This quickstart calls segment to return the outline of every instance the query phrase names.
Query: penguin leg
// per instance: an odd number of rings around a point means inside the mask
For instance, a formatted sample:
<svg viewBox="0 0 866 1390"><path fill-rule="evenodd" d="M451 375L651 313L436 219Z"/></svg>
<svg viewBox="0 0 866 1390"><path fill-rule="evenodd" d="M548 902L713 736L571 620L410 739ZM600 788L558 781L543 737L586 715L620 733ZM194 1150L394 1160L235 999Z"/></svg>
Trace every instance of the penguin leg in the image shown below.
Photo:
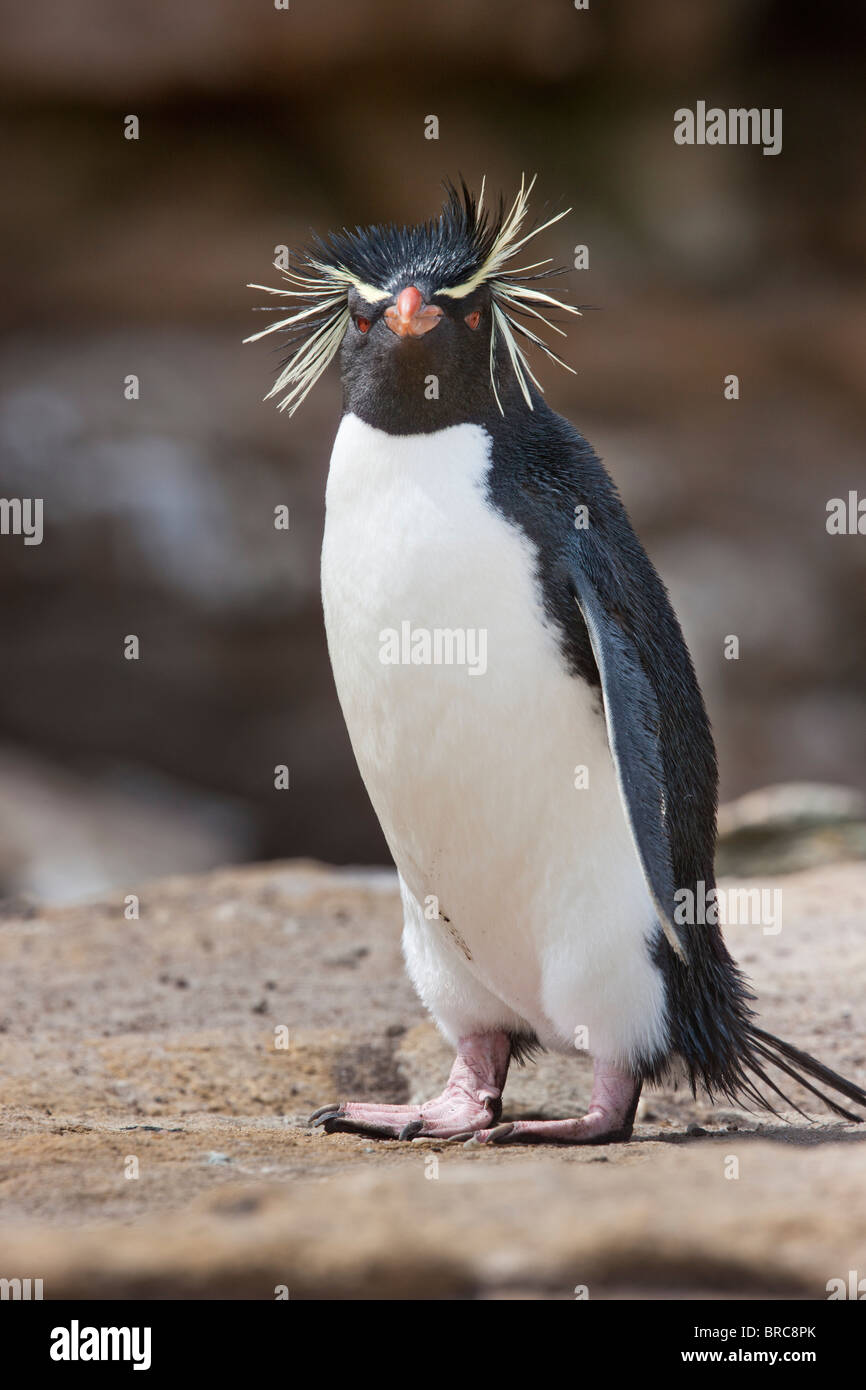
<svg viewBox="0 0 866 1390"><path fill-rule="evenodd" d="M501 1124L483 1133L467 1137L471 1144L545 1143L596 1144L628 1141L631 1136L642 1083L641 1079L607 1064L595 1062L593 1088L587 1114L578 1118L547 1121L530 1120Z"/></svg>
<svg viewBox="0 0 866 1390"><path fill-rule="evenodd" d="M505 1031L468 1035L459 1039L458 1052L447 1083L441 1095L421 1105L393 1105L349 1102L321 1107L310 1118L310 1123L323 1129L326 1133L341 1132L357 1133L386 1138L411 1139L422 1136L447 1138L460 1134L471 1134L495 1124L501 1113L501 1095L507 1074L511 1051L511 1038Z"/></svg>

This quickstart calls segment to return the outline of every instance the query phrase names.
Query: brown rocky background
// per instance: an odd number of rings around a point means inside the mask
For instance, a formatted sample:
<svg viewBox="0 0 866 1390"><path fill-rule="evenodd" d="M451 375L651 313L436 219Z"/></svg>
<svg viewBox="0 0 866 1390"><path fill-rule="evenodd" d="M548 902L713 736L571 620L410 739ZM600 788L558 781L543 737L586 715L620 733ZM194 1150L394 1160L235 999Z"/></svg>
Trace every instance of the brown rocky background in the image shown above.
<svg viewBox="0 0 866 1390"><path fill-rule="evenodd" d="M252 858L310 854L335 862L383 862L384 848L352 763L327 664L316 582L325 474L340 401L333 371L292 421L261 402L277 358L266 344L240 348L257 323L246 281L274 281L273 248L345 222L429 216L446 174L512 191L523 169L539 171L538 201L573 205L572 215L545 238L548 254L570 265L575 244L590 246L590 269L567 277L572 300L599 306L571 331L566 352L578 377L543 369L550 397L597 444L671 590L693 648L719 742L725 797L781 780L816 780L866 789L865 539L825 533L826 500L866 486L863 462L866 204L861 170L863 9L859 4L793 5L786 0L624 0L578 13L566 0L419 4L292 0L289 11L234 0L2 4L3 336L0 342L0 494L45 497L46 537L40 548L1 538L0 889L64 901L136 879ZM672 112L697 101L784 108L784 151L675 146ZM273 790L275 764L291 766L292 791ZM291 507L291 532L274 532L273 507ZM134 112L142 124L138 142L123 139L123 117ZM140 661L122 660L125 634L141 637ZM740 375L741 400L723 400L723 377ZM439 114L440 140L422 138L426 114ZM126 374L140 376L141 400L124 400ZM723 659L726 635L740 636L740 660Z"/></svg>

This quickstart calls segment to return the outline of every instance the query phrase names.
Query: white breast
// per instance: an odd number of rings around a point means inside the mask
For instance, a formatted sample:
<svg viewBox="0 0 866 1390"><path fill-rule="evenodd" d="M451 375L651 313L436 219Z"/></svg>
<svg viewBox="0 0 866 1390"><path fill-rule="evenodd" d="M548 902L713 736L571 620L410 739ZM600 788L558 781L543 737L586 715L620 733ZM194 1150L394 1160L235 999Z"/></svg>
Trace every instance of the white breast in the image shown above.
<svg viewBox="0 0 866 1390"><path fill-rule="evenodd" d="M463 425L429 435L390 436L349 415L342 421L332 453L322 563L322 589L328 641L337 687L360 771L412 902L410 971L428 1005L473 993L425 975L448 973L442 935L459 944L460 970L469 971L479 988L533 1028L547 1046L569 1046L576 1028L588 1028L591 1052L624 1060L663 1041L664 989L645 942L655 920L623 814L596 693L568 673L542 607L535 548L485 498L491 439L479 426ZM442 1004L451 1033L464 1025L449 1004ZM589 788L575 789L575 768L588 768ZM424 902L437 898L441 918L426 920Z"/></svg>

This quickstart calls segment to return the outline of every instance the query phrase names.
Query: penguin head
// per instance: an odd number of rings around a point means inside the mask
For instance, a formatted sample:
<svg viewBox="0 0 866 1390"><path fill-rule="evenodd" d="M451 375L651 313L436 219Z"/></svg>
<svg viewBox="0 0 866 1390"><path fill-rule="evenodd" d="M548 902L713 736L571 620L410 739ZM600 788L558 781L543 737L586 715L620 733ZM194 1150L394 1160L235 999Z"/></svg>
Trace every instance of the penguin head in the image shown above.
<svg viewBox="0 0 866 1390"><path fill-rule="evenodd" d="M406 273L386 299L372 305L354 286L348 294L349 321L341 344L340 360L345 408L373 422L402 421L407 430L440 428L445 422L483 418L496 405L490 374L490 343L492 328L492 295L487 285L478 286L464 299L451 299L420 270Z"/></svg>
<svg viewBox="0 0 866 1390"><path fill-rule="evenodd" d="M291 350L268 397L283 395L278 405L292 415L334 356L340 353L345 409L404 432L437 428L457 420L486 419L490 412L533 408L535 379L517 336L529 341L562 366L567 365L538 333L542 325L561 335L563 330L547 317L553 311L580 312L539 288L538 282L558 271L549 269L549 259L526 264L525 247L534 237L566 215L568 209L525 231L529 197L534 183L523 180L510 208L501 200L494 210L484 208L484 183L477 199L466 186L446 185L446 200L438 217L413 227L384 224L332 234L293 258L284 273L286 287L267 291L293 301L291 311L245 341L285 331Z"/></svg>

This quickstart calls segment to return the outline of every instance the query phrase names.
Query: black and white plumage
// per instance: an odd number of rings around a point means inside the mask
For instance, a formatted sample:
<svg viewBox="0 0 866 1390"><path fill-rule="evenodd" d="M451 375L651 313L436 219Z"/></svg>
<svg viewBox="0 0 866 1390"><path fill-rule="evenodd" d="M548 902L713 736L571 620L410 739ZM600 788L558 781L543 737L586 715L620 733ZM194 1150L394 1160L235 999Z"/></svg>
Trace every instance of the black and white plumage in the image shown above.
<svg viewBox="0 0 866 1390"><path fill-rule="evenodd" d="M538 333L564 305L546 291L547 262L524 261L527 243L558 216L527 233L529 187L523 183L514 203L489 216L467 190L450 190L440 218L417 227L374 227L318 241L286 280L293 311L264 330L288 332L292 351L272 391L292 412L340 350L345 408L331 458L322 564L323 601L334 675L357 761L400 874L405 913L404 950L413 984L459 1056L444 1096L419 1108L335 1103L316 1115L323 1127L396 1135L476 1135L478 1140L552 1139L595 1142L629 1134L640 1085L684 1066L693 1088L771 1108L786 1099L768 1064L808 1087L839 1115L857 1119L820 1087L866 1107L866 1091L755 1025L749 992L715 925L677 925L674 892L713 889L717 774L713 742L694 670L666 591L632 529L615 487L587 441L546 405L516 335L523 335L560 361ZM596 1084L589 1114L581 1120L496 1126L508 1058L536 1044L569 1051L578 1032L596 1061ZM381 635L406 626L413 632L486 633L485 671L444 663L383 664ZM576 790L572 775L578 764L588 768L589 787ZM590 524L577 530L574 511L584 506Z"/></svg>

